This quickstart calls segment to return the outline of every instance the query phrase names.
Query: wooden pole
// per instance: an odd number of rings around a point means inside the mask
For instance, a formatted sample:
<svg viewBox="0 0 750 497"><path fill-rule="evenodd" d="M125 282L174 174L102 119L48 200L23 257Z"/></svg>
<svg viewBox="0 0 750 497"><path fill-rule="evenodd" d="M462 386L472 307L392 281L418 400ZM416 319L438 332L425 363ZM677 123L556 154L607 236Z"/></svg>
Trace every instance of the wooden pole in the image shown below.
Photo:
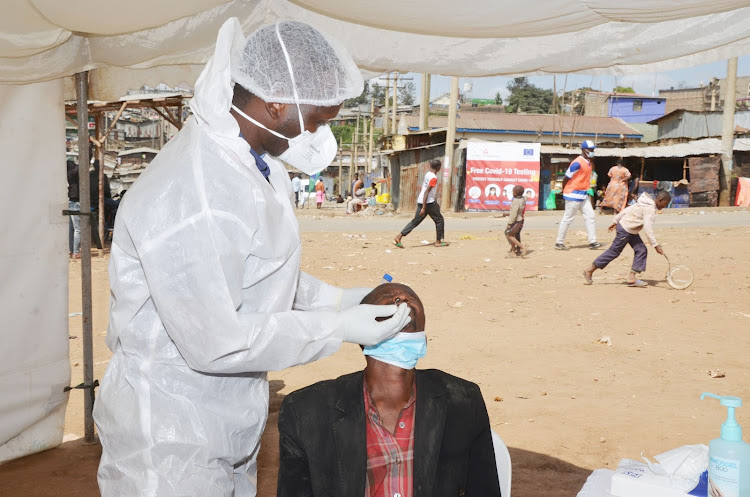
<svg viewBox="0 0 750 497"><path fill-rule="evenodd" d="M728 60L727 68L726 87L724 99L722 137L722 171L719 175L720 184L719 201L719 206L727 206L731 205L730 197L731 177L733 166L734 125L736 94L736 86L738 59L735 57Z"/></svg>
<svg viewBox="0 0 750 497"><path fill-rule="evenodd" d="M338 193L343 197L346 191L341 187L343 187L342 182L342 178L343 156L343 151L341 145L339 145L339 156L338 179Z"/></svg>
<svg viewBox="0 0 750 497"><path fill-rule="evenodd" d="M98 213L98 231L100 240L102 244L102 249L98 251L100 257L104 255L104 244L105 234L104 227L105 223L104 200L105 196L104 187L104 146L106 142L106 135L96 147L96 157L99 161L98 180L99 184ZM104 112L100 112L96 117L96 130L95 134L99 137L99 130L102 130L106 128L104 121Z"/></svg>
<svg viewBox="0 0 750 497"><path fill-rule="evenodd" d="M370 115L369 135L368 146L367 158L368 170L372 172L372 163L374 139L374 98L371 98Z"/></svg>
<svg viewBox="0 0 750 497"><path fill-rule="evenodd" d="M91 258L91 206L89 178L89 148L88 111L88 70L75 75L77 99L77 104L79 179L81 251L82 316L84 408L84 428L85 442L91 444L96 442L94 431L93 411L94 399L92 311Z"/></svg>
<svg viewBox="0 0 750 497"><path fill-rule="evenodd" d="M383 134L388 136L389 132L389 119L390 97L390 73L386 75L386 79L384 108Z"/></svg>
<svg viewBox="0 0 750 497"><path fill-rule="evenodd" d="M420 109L420 130L423 131L428 129L429 101L429 82L430 74L422 74L422 95Z"/></svg>
<svg viewBox="0 0 750 497"><path fill-rule="evenodd" d="M447 132L443 165L443 179L441 203L443 210L447 211L450 207L451 193L451 185L453 161L453 144L455 140L458 98L459 78L454 76L451 82L450 99Z"/></svg>
<svg viewBox="0 0 750 497"><path fill-rule="evenodd" d="M397 131L397 109L398 105L397 101L398 93L398 86L397 88L399 74L397 72L394 78L393 93L392 115L391 128L391 134L395 135Z"/></svg>
<svg viewBox="0 0 750 497"><path fill-rule="evenodd" d="M355 133L353 139L352 153L351 157L352 161L352 168L355 174L359 174L358 165L358 152L359 140L360 118L360 111L358 111L356 124L355 129Z"/></svg>

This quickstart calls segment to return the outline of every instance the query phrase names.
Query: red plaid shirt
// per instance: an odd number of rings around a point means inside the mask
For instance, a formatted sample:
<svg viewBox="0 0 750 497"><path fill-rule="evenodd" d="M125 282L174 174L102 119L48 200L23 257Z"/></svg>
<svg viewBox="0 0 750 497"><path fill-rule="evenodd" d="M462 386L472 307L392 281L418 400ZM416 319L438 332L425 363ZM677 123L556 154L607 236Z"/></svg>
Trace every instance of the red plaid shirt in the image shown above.
<svg viewBox="0 0 750 497"><path fill-rule="evenodd" d="M400 414L396 425L395 434L390 433L381 423L377 408L371 398L365 381L364 390L365 408L367 419L366 435L367 451L367 475L365 491L365 497L413 497L413 456L416 389L416 381L413 387L410 398Z"/></svg>

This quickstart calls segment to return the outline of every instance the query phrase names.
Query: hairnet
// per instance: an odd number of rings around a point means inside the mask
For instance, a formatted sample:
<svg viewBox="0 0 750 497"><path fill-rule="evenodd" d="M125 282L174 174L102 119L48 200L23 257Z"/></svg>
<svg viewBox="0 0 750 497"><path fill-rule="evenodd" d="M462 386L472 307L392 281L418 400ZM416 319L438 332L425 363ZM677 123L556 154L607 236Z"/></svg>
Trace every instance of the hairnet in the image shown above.
<svg viewBox="0 0 750 497"><path fill-rule="evenodd" d="M295 103L295 87L299 99L296 103L323 106L339 105L347 99L359 96L363 90L363 79L357 67L346 50L311 26L300 22L286 21L265 26L250 35L239 53L234 54L231 70L233 80L247 90L267 102ZM291 74L285 55L285 49L289 59Z"/></svg>

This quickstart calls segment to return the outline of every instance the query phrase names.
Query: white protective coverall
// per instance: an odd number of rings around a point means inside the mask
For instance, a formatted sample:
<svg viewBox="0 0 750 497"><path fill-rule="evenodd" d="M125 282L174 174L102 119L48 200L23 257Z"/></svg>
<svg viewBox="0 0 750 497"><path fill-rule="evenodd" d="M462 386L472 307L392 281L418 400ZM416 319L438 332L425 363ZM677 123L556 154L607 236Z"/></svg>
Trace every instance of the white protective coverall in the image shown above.
<svg viewBox="0 0 750 497"><path fill-rule="evenodd" d="M110 260L111 306L107 344L114 353L102 381L94 412L103 448L98 477L102 497L125 496L254 496L256 491L256 458L268 411L268 385L265 372L314 361L338 350L344 337L335 322L343 291L300 271L301 240L291 198L291 184L283 164L269 157L270 185L258 170L246 141L239 137L239 126L229 112L231 103L230 52L245 41L236 18L221 27L214 56L196 82L195 97L190 103L194 116L157 156L129 191L118 212Z"/></svg>

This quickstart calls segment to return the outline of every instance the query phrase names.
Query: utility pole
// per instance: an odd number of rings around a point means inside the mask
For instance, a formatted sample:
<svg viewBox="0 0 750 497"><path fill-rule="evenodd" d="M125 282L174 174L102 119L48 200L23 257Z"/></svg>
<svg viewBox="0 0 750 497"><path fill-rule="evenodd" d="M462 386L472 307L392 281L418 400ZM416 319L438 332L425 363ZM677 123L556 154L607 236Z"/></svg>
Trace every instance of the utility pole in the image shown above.
<svg viewBox="0 0 750 497"><path fill-rule="evenodd" d="M339 140L339 156L338 179L338 191L339 195L344 196L345 191L342 187L342 178L343 156L343 150L341 144L341 140Z"/></svg>
<svg viewBox="0 0 750 497"><path fill-rule="evenodd" d="M357 175L359 173L358 168L358 158L360 135L359 137L360 123L360 117L361 115L358 109L355 131L354 143L352 155L352 167Z"/></svg>
<svg viewBox="0 0 750 497"><path fill-rule="evenodd" d="M453 76L451 82L450 99L448 120L448 124L443 165L443 178L441 204L444 211L447 211L450 204L451 194L451 183L453 163L453 144L455 140L457 107L458 101L459 77Z"/></svg>
<svg viewBox="0 0 750 497"><path fill-rule="evenodd" d="M372 154L373 150L374 138L374 98L371 98L370 114L369 135L367 154L367 167L368 171L372 172Z"/></svg>
<svg viewBox="0 0 750 497"><path fill-rule="evenodd" d="M384 111L383 132L384 136L388 134L389 126L390 90L390 72L386 76L386 81L385 90L384 97L385 95L384 104Z"/></svg>
<svg viewBox="0 0 750 497"><path fill-rule="evenodd" d="M428 129L429 101L430 83L430 74L422 74L422 95L420 109L420 125L419 129L423 131Z"/></svg>
<svg viewBox="0 0 750 497"><path fill-rule="evenodd" d="M731 183L731 174L733 167L734 123L736 95L736 86L738 59L735 57L728 60L723 115L722 142L722 172L724 173L719 175L720 183L719 206L727 206L731 205L730 193Z"/></svg>
<svg viewBox="0 0 750 497"><path fill-rule="evenodd" d="M398 105L397 101L398 87L398 79L399 75L397 71L394 79L393 92L392 120L391 125L391 134L395 135L397 131L397 109Z"/></svg>

